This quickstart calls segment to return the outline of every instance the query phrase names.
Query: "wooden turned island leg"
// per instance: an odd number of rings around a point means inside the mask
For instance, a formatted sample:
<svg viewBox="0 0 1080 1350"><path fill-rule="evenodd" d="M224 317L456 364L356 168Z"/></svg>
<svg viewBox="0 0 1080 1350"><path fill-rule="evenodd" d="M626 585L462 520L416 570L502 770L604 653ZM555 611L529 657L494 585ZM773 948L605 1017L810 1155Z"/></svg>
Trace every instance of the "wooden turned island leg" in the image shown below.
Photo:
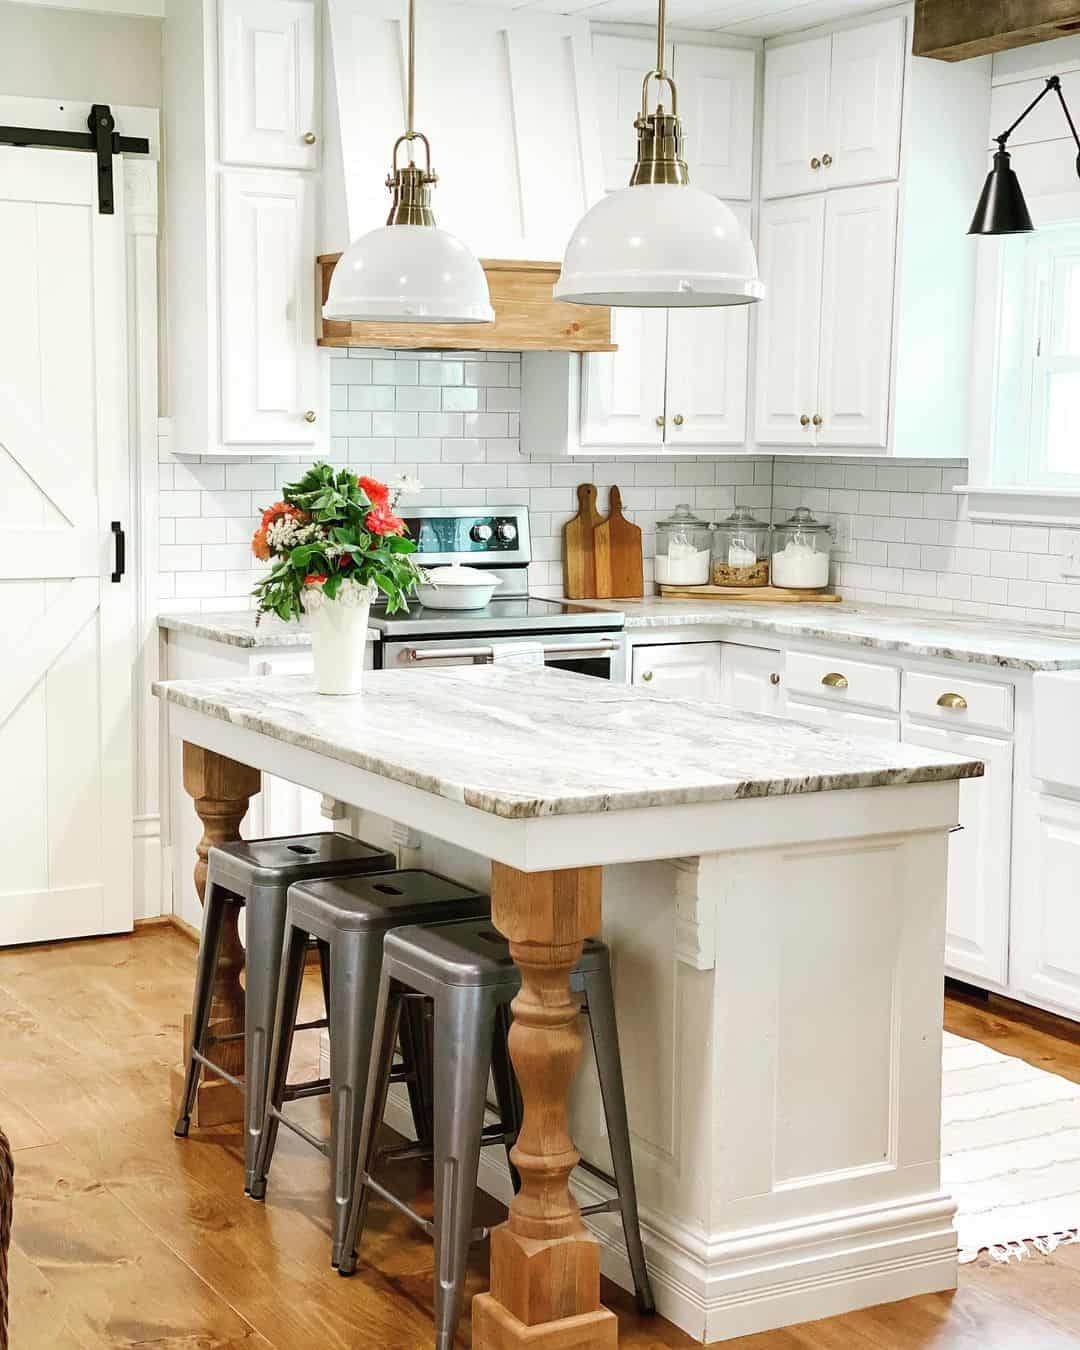
<svg viewBox="0 0 1080 1350"><path fill-rule="evenodd" d="M261 790L260 772L209 750L185 742L183 746L183 783L204 829L197 847L193 876L200 903L205 903L208 852L211 846L237 841L250 798ZM211 1037L244 1032L244 997L241 981L245 954L239 938L236 908L231 905L225 915L209 1027ZM244 1113L243 1095L229 1083L206 1072L201 1082L192 1121L198 1128L243 1121ZM216 1044L209 1053L225 1070L242 1077L244 1070L244 1045L242 1039ZM177 1104L182 1096L190 1030L190 1014L184 1014L182 1064L173 1070L173 1089Z"/></svg>
<svg viewBox="0 0 1080 1350"><path fill-rule="evenodd" d="M586 1229L567 1181L579 1158L569 1133L568 1092L583 1050L577 1004L569 991L569 977L581 954L584 939L601 929L601 869L589 868L527 874L498 863L492 863L492 920L510 943L511 954L522 975L522 988L513 1005L510 1053L519 1080L524 1107L523 1125L512 1158L521 1175L521 1189L510 1205L509 1221L492 1231L490 1252L491 1292L477 1296L471 1305L474 1350L587 1350L613 1350L618 1341L616 1317L600 1305L600 1255L598 1243Z"/></svg>

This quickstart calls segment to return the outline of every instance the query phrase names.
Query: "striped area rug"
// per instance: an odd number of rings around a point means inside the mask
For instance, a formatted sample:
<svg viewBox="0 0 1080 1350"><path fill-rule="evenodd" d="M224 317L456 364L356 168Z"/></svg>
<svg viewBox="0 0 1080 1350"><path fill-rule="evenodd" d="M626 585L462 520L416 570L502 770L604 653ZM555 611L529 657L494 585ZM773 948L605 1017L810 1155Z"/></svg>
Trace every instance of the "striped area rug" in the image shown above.
<svg viewBox="0 0 1080 1350"><path fill-rule="evenodd" d="M1033 1248L1044 1253L1080 1237L1080 1086L972 1041L945 1032L943 1061L942 1182L958 1203L956 1222L961 1262L972 1262L983 1249L1002 1262L1021 1257Z"/></svg>

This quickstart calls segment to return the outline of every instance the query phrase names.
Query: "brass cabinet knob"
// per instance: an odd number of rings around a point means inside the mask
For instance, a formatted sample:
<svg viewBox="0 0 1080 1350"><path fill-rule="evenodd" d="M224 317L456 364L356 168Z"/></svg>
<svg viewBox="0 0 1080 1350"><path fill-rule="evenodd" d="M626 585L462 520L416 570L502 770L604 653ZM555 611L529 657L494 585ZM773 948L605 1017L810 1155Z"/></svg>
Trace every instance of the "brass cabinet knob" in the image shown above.
<svg viewBox="0 0 1080 1350"><path fill-rule="evenodd" d="M662 428L665 424L665 417L661 415L657 416L655 420L656 426Z"/></svg>
<svg viewBox="0 0 1080 1350"><path fill-rule="evenodd" d="M812 422L815 427L820 427L823 423L823 417L819 414L815 414L812 419Z"/></svg>
<svg viewBox="0 0 1080 1350"><path fill-rule="evenodd" d="M966 710L968 706L967 700L961 695L953 692L949 692L941 695L937 700L937 706L945 709L962 710Z"/></svg>
<svg viewBox="0 0 1080 1350"><path fill-rule="evenodd" d="M848 678L839 672L830 672L823 677L821 682L823 686L834 689L842 690L848 688Z"/></svg>
<svg viewBox="0 0 1080 1350"><path fill-rule="evenodd" d="M303 135L303 142L308 145L313 145L316 143L317 139L316 133L309 131Z"/></svg>
<svg viewBox="0 0 1080 1350"><path fill-rule="evenodd" d="M810 416L804 413L800 418L800 424L804 427L809 426L811 421Z"/></svg>
<svg viewBox="0 0 1080 1350"><path fill-rule="evenodd" d="M317 419L316 411L308 409L304 414L304 420L308 423L314 423Z"/></svg>
<svg viewBox="0 0 1080 1350"><path fill-rule="evenodd" d="M779 686L781 682L781 675L777 672L772 672L769 677L769 681L772 686Z"/></svg>
<svg viewBox="0 0 1080 1350"><path fill-rule="evenodd" d="M827 153L822 156L822 165L827 168L831 166L833 162L833 157Z"/></svg>
<svg viewBox="0 0 1080 1350"><path fill-rule="evenodd" d="M677 426L682 426L684 422L684 417L680 414L676 414L673 419L674 425Z"/></svg>
<svg viewBox="0 0 1080 1350"><path fill-rule="evenodd" d="M810 168L815 171L821 168L822 164L821 160L814 156L810 161Z"/></svg>
<svg viewBox="0 0 1080 1350"><path fill-rule="evenodd" d="M650 670L643 672L642 677L643 682L647 683L652 682L654 676L654 672Z"/></svg>

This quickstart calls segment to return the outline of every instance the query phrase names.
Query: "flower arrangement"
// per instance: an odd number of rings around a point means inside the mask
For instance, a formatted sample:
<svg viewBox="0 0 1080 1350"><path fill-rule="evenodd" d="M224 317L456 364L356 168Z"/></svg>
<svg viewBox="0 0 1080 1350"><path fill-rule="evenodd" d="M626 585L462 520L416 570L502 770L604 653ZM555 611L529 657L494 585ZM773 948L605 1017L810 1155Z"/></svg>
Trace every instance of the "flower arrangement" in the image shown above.
<svg viewBox="0 0 1080 1350"><path fill-rule="evenodd" d="M296 482L284 486L283 499L265 510L252 541L252 552L261 561L273 560L272 570L253 588L260 614L270 612L287 621L332 602L352 606L368 603L379 591L386 597L388 613L407 609L408 596L424 575L412 556L417 544L407 537L406 523L394 512L402 493L419 491L419 482L403 475L391 485L319 462Z"/></svg>

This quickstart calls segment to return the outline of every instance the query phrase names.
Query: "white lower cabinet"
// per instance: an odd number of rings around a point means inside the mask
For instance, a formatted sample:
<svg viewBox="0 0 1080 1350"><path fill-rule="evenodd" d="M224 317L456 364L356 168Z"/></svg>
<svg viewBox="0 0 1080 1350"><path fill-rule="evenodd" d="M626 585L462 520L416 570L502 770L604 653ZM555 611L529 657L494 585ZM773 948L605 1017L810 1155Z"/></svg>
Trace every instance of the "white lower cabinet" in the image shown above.
<svg viewBox="0 0 1080 1350"><path fill-rule="evenodd" d="M1025 862L1024 904L1014 906L1010 974L1010 982L1019 998L1028 998L1080 1018L1080 801L1031 793L1033 828L1031 855Z"/></svg>
<svg viewBox="0 0 1080 1350"><path fill-rule="evenodd" d="M900 739L899 724L895 717L884 716L819 705L788 697L785 707L786 715L794 720L842 731L855 735L863 735L896 742Z"/></svg>
<svg viewBox="0 0 1080 1350"><path fill-rule="evenodd" d="M783 658L778 650L723 643L721 663L720 701L724 704L745 712L780 715L784 712L782 680Z"/></svg>
<svg viewBox="0 0 1080 1350"><path fill-rule="evenodd" d="M723 656L724 644L717 642L701 642L646 646L636 646L632 649L631 684L673 696L721 702Z"/></svg>
<svg viewBox="0 0 1080 1350"><path fill-rule="evenodd" d="M966 758L981 760L985 766L985 776L960 782L960 829L950 837L946 949L946 972L961 979L987 980L1002 986L1009 981L1009 921L1013 775L1013 745L1008 741L943 729L904 724L902 741ZM1080 832L1073 862L1080 862ZM1080 960L1076 987L1080 993Z"/></svg>

